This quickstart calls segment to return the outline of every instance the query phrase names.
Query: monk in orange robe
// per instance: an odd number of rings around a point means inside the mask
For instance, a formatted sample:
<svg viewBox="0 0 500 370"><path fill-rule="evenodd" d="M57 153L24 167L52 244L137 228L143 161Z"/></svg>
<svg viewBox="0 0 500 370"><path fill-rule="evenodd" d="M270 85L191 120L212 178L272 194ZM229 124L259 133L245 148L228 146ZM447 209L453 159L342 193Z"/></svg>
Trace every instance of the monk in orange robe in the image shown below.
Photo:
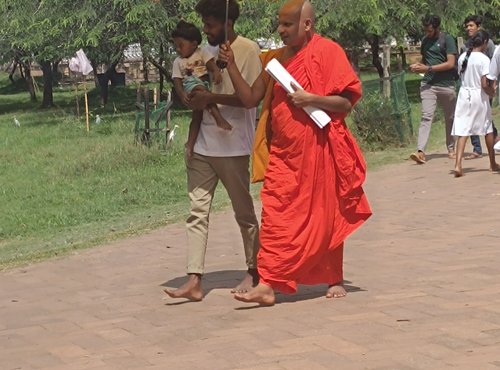
<svg viewBox="0 0 500 370"><path fill-rule="evenodd" d="M260 238L261 246L258 257L259 284L248 292L235 294L235 298L241 301L270 305L275 303L275 291L294 294L298 284L328 284L326 298L341 297L347 295L343 285L343 241L372 214L362 187L367 169L361 152L343 120L361 96L361 84L341 47L333 41L323 38L314 32L314 13L311 3L303 0L288 0L280 10L278 32L286 46L273 54L303 88L289 94L277 83L272 82L272 92L267 88L270 80L265 70L251 87L242 78L234 63L229 45L224 46L220 56L229 63L227 69L239 98L248 107L254 107L266 94L271 107L262 107L269 115L270 128L257 130L267 134L269 155L261 193L262 215ZM303 109L304 106L314 106L327 112L332 120L323 128L318 127ZM253 147L259 155L259 145Z"/></svg>

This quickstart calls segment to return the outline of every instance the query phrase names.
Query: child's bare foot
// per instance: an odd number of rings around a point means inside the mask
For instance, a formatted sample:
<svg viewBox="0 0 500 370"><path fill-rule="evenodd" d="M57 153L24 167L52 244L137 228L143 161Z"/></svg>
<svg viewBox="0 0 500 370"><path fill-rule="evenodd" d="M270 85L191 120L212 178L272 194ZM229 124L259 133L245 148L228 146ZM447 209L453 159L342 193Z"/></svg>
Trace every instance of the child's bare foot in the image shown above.
<svg viewBox="0 0 500 370"><path fill-rule="evenodd" d="M231 124L221 116L215 118L217 126L222 129L230 131L233 128Z"/></svg>

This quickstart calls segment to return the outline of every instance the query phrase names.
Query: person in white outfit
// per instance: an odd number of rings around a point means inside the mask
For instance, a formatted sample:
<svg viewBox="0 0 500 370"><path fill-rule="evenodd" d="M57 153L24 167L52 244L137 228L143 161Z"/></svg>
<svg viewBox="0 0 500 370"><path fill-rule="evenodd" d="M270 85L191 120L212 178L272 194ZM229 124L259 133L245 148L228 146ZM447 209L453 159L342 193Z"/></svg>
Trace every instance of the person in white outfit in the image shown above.
<svg viewBox="0 0 500 370"><path fill-rule="evenodd" d="M459 57L458 64L458 68L460 72L461 86L459 92L455 112L455 117L451 134L457 137L457 146L455 168L454 173L455 177L459 177L463 176L462 162L467 138L472 135L480 135L485 136L486 145L488 150L491 171L497 171L500 169L495 160L495 153L493 148L494 142L491 107L488 100L494 95L494 86L488 81L487 76L489 72L490 60L483 52L487 46L489 39L487 32L480 30L472 39L469 49Z"/></svg>
<svg viewBox="0 0 500 370"><path fill-rule="evenodd" d="M496 88L498 87L498 77L500 74L500 45L498 46L497 46L493 56L490 63L489 73L487 77L491 84ZM497 152L500 152L500 138L498 137L497 136L496 141L494 148ZM500 98L500 90L499 92L499 100Z"/></svg>

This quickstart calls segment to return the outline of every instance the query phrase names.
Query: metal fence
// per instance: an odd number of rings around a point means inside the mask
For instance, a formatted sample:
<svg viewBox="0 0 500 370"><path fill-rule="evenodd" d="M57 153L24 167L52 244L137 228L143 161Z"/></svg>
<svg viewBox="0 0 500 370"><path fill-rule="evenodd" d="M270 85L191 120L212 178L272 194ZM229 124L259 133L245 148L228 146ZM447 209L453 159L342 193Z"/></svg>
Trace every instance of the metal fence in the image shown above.
<svg viewBox="0 0 500 370"><path fill-rule="evenodd" d="M400 145L404 145L408 143L413 135L413 129L411 113L411 106L408 97L405 80L405 72L403 71L385 78L381 78L362 82L363 88L363 99L360 104L363 110L363 101L367 102L364 107L365 110L372 110L367 113L367 117L370 115L375 116L379 115L379 120L373 125L372 130L379 130L379 134L369 136L374 140L378 140L382 134L380 132L384 132L390 136L391 132L394 133ZM382 119L384 109L391 119ZM363 126L362 130L371 129ZM379 127L381 124L388 127Z"/></svg>

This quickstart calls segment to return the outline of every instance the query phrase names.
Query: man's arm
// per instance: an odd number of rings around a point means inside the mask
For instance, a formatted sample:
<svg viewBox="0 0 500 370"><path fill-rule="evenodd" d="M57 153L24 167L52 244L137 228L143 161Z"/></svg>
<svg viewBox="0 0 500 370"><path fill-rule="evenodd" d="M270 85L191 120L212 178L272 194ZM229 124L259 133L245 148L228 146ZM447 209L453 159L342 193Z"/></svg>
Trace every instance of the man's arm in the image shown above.
<svg viewBox="0 0 500 370"><path fill-rule="evenodd" d="M487 78L484 74L481 78L481 84L484 91L492 98L494 97L495 93L495 88L494 83L490 83Z"/></svg>
<svg viewBox="0 0 500 370"><path fill-rule="evenodd" d="M430 66L422 64L423 63L417 63L410 66L411 71L416 73L439 72L447 71L453 69L455 64L456 56L455 54L447 54L447 61L443 63L435 65Z"/></svg>
<svg viewBox="0 0 500 370"><path fill-rule="evenodd" d="M265 95L266 87L262 73L266 73L262 71L258 78L254 82L251 87L240 73L234 59L234 54L228 41L226 44L221 46L219 58L227 63L227 70L237 94L247 109L256 107Z"/></svg>
<svg viewBox="0 0 500 370"><path fill-rule="evenodd" d="M491 60L489 68L489 73L487 77L490 80L497 80L498 76L500 73L500 45L495 51L495 52Z"/></svg>

